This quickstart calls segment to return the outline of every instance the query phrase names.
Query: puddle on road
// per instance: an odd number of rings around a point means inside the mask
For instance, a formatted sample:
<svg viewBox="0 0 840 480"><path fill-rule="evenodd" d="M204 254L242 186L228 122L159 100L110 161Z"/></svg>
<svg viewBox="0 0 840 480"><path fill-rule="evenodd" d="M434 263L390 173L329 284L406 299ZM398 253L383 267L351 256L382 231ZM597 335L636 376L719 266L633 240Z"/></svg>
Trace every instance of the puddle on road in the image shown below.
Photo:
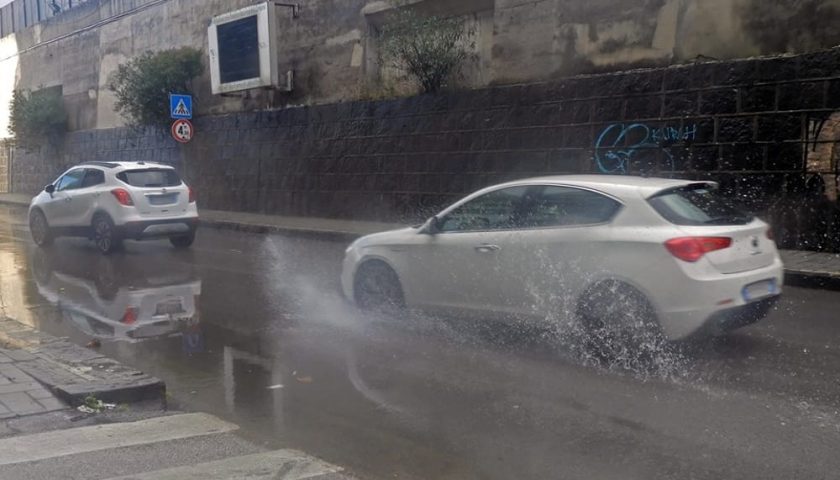
<svg viewBox="0 0 840 480"><path fill-rule="evenodd" d="M591 426L605 421L631 440L611 440L621 452L634 446L639 425L675 436L692 434L702 439L711 422L737 423L755 407L742 393L765 398L766 386L785 381L754 365L768 362L768 338L744 334L682 348L655 350L643 357L607 358L581 347L580 334L558 321L552 329L459 320L414 313L399 319L360 314L346 305L337 292L342 244L203 231L193 251L177 252L164 243L130 244L124 253L104 258L84 241L63 241L47 252L31 247L22 228L7 223L0 232L0 307L13 318L84 345L92 338L101 339L103 353L164 379L173 398L190 408L207 411L241 424L244 432L261 440L302 449L337 463L377 474L437 478L459 471L462 477L509 478L500 462L518 463L506 453L511 448L547 452L528 460L542 465L518 465L524 469L556 471L558 456L546 453L569 439L566 435L592 436ZM781 417L833 427L839 418L806 393ZM720 419L686 424L683 410L686 406ZM764 398L768 406L754 418L777 421L776 400ZM830 396L834 390L818 392Z"/></svg>

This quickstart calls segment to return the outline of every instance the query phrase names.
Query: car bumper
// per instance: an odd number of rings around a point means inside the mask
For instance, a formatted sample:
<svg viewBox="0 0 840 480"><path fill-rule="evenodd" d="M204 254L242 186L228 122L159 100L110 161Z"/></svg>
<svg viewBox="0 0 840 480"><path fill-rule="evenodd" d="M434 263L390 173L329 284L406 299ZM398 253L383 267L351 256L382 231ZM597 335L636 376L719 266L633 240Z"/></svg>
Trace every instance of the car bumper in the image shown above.
<svg viewBox="0 0 840 480"><path fill-rule="evenodd" d="M756 322L766 316L781 294L783 279L783 266L780 259L776 259L773 264L756 270L734 274L721 275L716 278L699 280L691 279L680 283L680 294L675 295L673 290L659 292L654 297L662 300L657 307L658 316L663 330L667 337L673 340L678 340L702 332L720 333L742 327ZM762 297L748 300L743 294L745 286L771 279L775 284L775 290ZM683 292L693 292L689 297Z"/></svg>
<svg viewBox="0 0 840 480"><path fill-rule="evenodd" d="M120 233L123 238L132 239L139 239L169 237L176 236L189 235L194 233L198 226L198 217L189 217L185 218L162 219L128 222L118 228Z"/></svg>

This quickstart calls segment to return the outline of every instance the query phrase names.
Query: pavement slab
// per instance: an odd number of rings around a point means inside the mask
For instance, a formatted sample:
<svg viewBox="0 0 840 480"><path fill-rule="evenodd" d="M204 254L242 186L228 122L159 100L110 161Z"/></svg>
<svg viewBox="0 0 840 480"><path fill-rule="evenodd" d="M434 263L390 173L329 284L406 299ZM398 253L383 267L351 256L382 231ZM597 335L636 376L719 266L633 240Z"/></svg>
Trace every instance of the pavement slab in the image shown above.
<svg viewBox="0 0 840 480"><path fill-rule="evenodd" d="M81 347L67 340L32 329L10 319L1 319L0 324L0 344L16 347L0 350L1 356L11 359L11 363L0 362L0 375L10 381L11 385L5 385L0 378L0 403L4 402L4 394L13 395L8 400L22 407L26 404L21 397L13 394L19 392L32 392L34 403L21 411L30 413L40 404L42 411L49 411L61 402L49 401L50 397L37 389L38 385L44 385L60 400L74 406L82 404L89 395L105 402L118 403L128 403L146 400L156 400L165 401L165 385L161 380L137 370L126 366L91 349Z"/></svg>
<svg viewBox="0 0 840 480"><path fill-rule="evenodd" d="M292 450L279 450L229 458L194 466L185 466L110 479L111 480L227 480L231 479L272 480L302 480L307 479L318 480L323 479L325 475L338 473L341 469L298 451Z"/></svg>
<svg viewBox="0 0 840 480"><path fill-rule="evenodd" d="M24 362L14 362L13 358L27 359L29 363L37 358L23 351L0 348L0 357L11 361L0 363L0 419L9 419L17 417L48 412L65 409L67 405L58 399L46 388L33 377L26 373L17 366Z"/></svg>
<svg viewBox="0 0 840 480"><path fill-rule="evenodd" d="M63 456L151 443L175 440L234 431L239 427L233 424L203 413L193 413L154 418L135 422L91 426L65 430L60 430L0 439L0 466L34 461Z"/></svg>

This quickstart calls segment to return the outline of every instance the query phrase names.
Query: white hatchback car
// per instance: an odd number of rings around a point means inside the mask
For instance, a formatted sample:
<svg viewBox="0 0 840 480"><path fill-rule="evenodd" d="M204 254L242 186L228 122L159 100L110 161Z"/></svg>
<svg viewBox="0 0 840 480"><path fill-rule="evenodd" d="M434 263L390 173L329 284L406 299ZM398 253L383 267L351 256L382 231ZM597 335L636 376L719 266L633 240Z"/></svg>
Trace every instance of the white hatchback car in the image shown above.
<svg viewBox="0 0 840 480"><path fill-rule="evenodd" d="M627 176L585 175L529 179L494 186L470 195L419 226L362 237L347 248L341 281L345 295L363 308L397 305L450 312L477 312L484 318L501 312L505 318L520 317L555 318L560 313L589 329L651 327L668 340L682 339L702 330L717 334L755 322L766 315L782 291L783 269L769 226L758 218L742 213L719 196L715 183Z"/></svg>
<svg viewBox="0 0 840 480"><path fill-rule="evenodd" d="M32 200L29 210L30 230L36 245L48 246L54 238L61 236L79 236L91 238L102 253L107 254L119 248L123 239L141 239L168 237L174 247L187 248L193 243L198 222L198 213L193 190L185 184L171 166L149 162L89 162L71 168Z"/></svg>

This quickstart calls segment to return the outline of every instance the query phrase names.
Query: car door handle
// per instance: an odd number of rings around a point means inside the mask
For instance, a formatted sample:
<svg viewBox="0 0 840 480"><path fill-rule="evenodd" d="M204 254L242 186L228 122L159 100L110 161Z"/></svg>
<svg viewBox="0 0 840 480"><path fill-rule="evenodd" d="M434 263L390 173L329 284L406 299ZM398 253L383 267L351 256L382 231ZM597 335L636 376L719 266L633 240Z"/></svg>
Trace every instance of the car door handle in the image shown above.
<svg viewBox="0 0 840 480"><path fill-rule="evenodd" d="M501 250L501 247L497 245L487 244L481 244L483 245L478 245L474 247L477 252L482 253L490 253L497 252Z"/></svg>

